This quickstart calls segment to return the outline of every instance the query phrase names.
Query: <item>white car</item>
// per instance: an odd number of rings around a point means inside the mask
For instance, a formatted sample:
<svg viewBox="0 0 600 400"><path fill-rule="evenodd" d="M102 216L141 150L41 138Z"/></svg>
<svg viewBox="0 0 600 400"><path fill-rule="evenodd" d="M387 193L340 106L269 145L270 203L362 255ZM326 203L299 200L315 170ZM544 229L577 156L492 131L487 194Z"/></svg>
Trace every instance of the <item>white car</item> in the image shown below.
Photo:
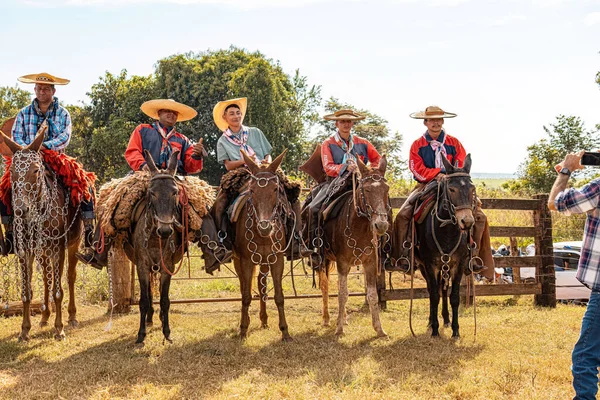
<svg viewBox="0 0 600 400"><path fill-rule="evenodd" d="M554 264L556 279L556 296L557 300L576 300L574 301L588 300L590 296L591 290L578 281L575 277L580 256L582 241L575 241L573 242L558 242L553 244L554 254Z"/></svg>

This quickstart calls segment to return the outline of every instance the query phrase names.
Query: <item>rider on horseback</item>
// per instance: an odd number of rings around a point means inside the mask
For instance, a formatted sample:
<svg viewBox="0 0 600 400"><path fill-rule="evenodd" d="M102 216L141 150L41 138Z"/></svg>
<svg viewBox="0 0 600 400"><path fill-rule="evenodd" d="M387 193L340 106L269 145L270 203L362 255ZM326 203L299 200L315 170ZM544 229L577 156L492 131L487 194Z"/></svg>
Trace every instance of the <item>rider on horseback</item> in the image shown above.
<svg viewBox="0 0 600 400"><path fill-rule="evenodd" d="M455 118L456 114L447 112L436 106L429 106L423 111L412 113L410 117L416 119L423 119L423 123L427 128L426 132L418 139L413 142L410 150L409 167L418 183L400 209L394 224L394 230L395 234L394 247L399 256L394 264L386 265L387 271L397 271L405 273L410 271L409 255L412 238L410 229L413 216L415 203L428 183L434 180L440 181L444 176L445 171L441 157L445 157L452 165L462 168L466 157L466 151L458 139L448 134L443 128L444 118ZM486 225L485 216L478 205L475 211L477 222L474 227L473 238L479 238L487 233L487 243L489 243L489 232L486 228L482 233L482 227ZM479 253L487 265L489 259L483 255L487 252L491 253L490 249L484 249ZM474 266L474 272L481 272L486 267L480 266Z"/></svg>
<svg viewBox="0 0 600 400"><path fill-rule="evenodd" d="M198 114L193 108L169 99L157 99L148 101L142 104L141 109L148 116L156 120L153 124L139 124L132 133L125 155L127 161L133 171L150 170L144 157L144 150L148 150L158 169L166 169L169 160L174 151L180 151L177 167L177 174L181 175L194 174L201 171L203 164L204 149L201 138L197 144L192 144L188 138L174 129L176 122L190 120ZM206 243L198 238L205 262L205 270L209 272L217 268L220 263L228 262L231 258L231 251L218 247L212 248L211 242L216 245L217 235L213 220L208 215L203 218L201 230L211 240ZM78 255L79 259L100 269L107 264L107 255L109 246L105 245L100 253L96 248L90 253ZM97 239L101 236L98 229L96 235Z"/></svg>
<svg viewBox="0 0 600 400"><path fill-rule="evenodd" d="M312 254L313 267L320 265L322 260L322 253L317 241L320 224L319 214L323 206L340 194L346 191L348 187L346 177L357 169L356 157L359 157L365 164L370 163L372 167L379 165L381 156L374 147L367 139L354 135L351 131L355 121L362 120L366 117L348 109L343 109L332 114L324 116L325 120L335 121L337 132L326 139L320 146L322 167L327 175L327 179L317 187L317 191L312 194L312 200L308 205L308 230L309 244L314 250Z"/></svg>
<svg viewBox="0 0 600 400"><path fill-rule="evenodd" d="M39 130L47 127L47 131L42 147L54 151L62 155L70 140L72 127L70 113L59 104L58 98L54 96L56 91L55 85L67 85L69 80L56 77L47 73L26 75L18 78L20 82L34 84L35 98L30 105L24 108L18 113L11 132L12 140L22 146L26 146L33 142ZM90 195L82 196L80 207L85 227L85 240L84 244L86 249L91 249L94 229L94 206L92 192ZM14 239L12 223L13 218L10 205L0 200L0 212L5 230L4 246L0 249L1 254L5 256L14 252ZM89 184L90 192L94 191ZM9 173L8 168L4 174ZM69 185L68 181L63 183Z"/></svg>
<svg viewBox="0 0 600 400"><path fill-rule="evenodd" d="M217 154L218 162L223 164L228 171L222 178L221 182L228 182L240 172L239 168L247 168L240 152L242 148L258 165L271 163L271 154L272 147L261 130L255 127L250 127L242 125L247 107L247 98L239 98L218 102L213 109L213 119L219 130L223 132L217 143ZM220 237L227 248L231 249L231 241L228 234L229 228L229 220L226 212L232 200L232 193L222 189L218 194L212 210L216 224L220 233ZM301 239L300 207L296 194L293 199L290 192L286 191L296 217L294 237L296 241L295 246L289 246L287 256L289 260L308 256L312 253L306 247ZM293 228L294 220L290 219L289 231ZM244 180L251 176L247 174L240 178Z"/></svg>

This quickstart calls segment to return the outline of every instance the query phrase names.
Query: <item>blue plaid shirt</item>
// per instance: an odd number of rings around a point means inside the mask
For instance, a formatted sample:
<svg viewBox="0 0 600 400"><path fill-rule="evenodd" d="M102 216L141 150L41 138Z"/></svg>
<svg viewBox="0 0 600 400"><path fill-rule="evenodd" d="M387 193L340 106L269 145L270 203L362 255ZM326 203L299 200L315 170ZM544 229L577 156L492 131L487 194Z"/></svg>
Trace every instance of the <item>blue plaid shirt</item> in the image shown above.
<svg viewBox="0 0 600 400"><path fill-rule="evenodd" d="M576 276L579 281L592 290L600 290L600 179L596 179L579 189L568 189L560 193L556 198L554 203L558 211L566 215L587 213L580 259Z"/></svg>
<svg viewBox="0 0 600 400"><path fill-rule="evenodd" d="M44 121L47 120L48 127L43 144L46 148L57 151L61 151L65 149L69 143L71 136L71 118L69 112L64 108L59 105L58 98L54 97L54 101L49 107L45 115L39 111L38 100L34 99L32 104L22 109L17 115L12 131L12 137L15 142L22 146L27 146L33 141L38 130Z"/></svg>

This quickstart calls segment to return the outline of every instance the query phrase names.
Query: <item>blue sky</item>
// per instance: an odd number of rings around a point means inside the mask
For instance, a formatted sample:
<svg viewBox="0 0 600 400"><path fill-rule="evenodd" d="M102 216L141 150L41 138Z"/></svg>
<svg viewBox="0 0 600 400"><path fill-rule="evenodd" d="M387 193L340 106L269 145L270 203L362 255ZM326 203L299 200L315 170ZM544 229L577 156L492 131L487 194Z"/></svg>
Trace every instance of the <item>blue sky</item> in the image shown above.
<svg viewBox="0 0 600 400"><path fill-rule="evenodd" d="M225 48L231 45L259 51L280 63L283 69L291 75L296 68L314 84L321 85L324 99L331 95L387 118L391 129L404 135L403 157L407 159L410 143L425 131L420 121L409 119L408 114L434 104L459 115L454 119L446 119L445 126L449 133L459 138L473 157L473 172L513 173L526 156L526 147L544 136L543 126L553 122L558 114L581 116L589 129L600 122L600 90L594 80L600 64L600 0L368 0L52 0L3 0L0 4L0 36L5 54L0 65L0 86L15 85L19 75L44 71L71 79L71 84L58 90L56 95L68 104L87 100L86 93L107 70L114 73L126 68L130 74L150 75L158 59L177 53ZM32 89L29 85L18 84L22 89Z"/></svg>

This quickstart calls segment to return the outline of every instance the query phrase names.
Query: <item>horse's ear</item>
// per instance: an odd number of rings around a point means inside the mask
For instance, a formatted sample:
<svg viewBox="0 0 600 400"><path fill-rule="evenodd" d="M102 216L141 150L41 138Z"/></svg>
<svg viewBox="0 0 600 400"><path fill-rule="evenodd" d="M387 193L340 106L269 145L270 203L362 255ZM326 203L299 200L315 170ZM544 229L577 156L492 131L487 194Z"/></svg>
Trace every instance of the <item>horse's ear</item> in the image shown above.
<svg viewBox="0 0 600 400"><path fill-rule="evenodd" d="M27 150L31 150L37 152L40 148L44 140L47 127L45 124L36 135L36 136L32 142L26 148Z"/></svg>
<svg viewBox="0 0 600 400"><path fill-rule="evenodd" d="M158 168L157 168L153 159L149 151L145 149L144 152L144 159L145 159L149 169L152 174L154 174L158 173Z"/></svg>
<svg viewBox="0 0 600 400"><path fill-rule="evenodd" d="M2 140L6 146L11 152L13 154L23 149L23 147L16 143L2 131L0 129L0 136Z"/></svg>
<svg viewBox="0 0 600 400"><path fill-rule="evenodd" d="M369 169L364 163L359 156L358 158L357 156L356 161L360 172L363 176L368 174L370 171Z"/></svg>
<svg viewBox="0 0 600 400"><path fill-rule="evenodd" d="M243 158L246 165L247 165L250 170L252 174L254 174L259 170L259 166L255 163L254 159L249 156L248 155L243 149L240 149L240 152Z"/></svg>
<svg viewBox="0 0 600 400"><path fill-rule="evenodd" d="M386 170L387 166L387 160L386 155L383 155L380 160L379 164L378 169L379 170L381 175L385 175Z"/></svg>
<svg viewBox="0 0 600 400"><path fill-rule="evenodd" d="M170 158L169 161L167 169L167 173L174 176L177 170L178 160L180 152L181 151L177 150L172 153Z"/></svg>
<svg viewBox="0 0 600 400"><path fill-rule="evenodd" d="M279 167L282 162L284 157L288 150L287 148L269 164L268 170L273 173L277 172L276 171Z"/></svg>
<svg viewBox="0 0 600 400"><path fill-rule="evenodd" d="M470 174L470 171L472 162L470 153L466 156L464 164L462 169L467 173Z"/></svg>
<svg viewBox="0 0 600 400"><path fill-rule="evenodd" d="M454 172L454 168L452 165L443 154L441 156L443 164L445 168L446 173L449 174Z"/></svg>

